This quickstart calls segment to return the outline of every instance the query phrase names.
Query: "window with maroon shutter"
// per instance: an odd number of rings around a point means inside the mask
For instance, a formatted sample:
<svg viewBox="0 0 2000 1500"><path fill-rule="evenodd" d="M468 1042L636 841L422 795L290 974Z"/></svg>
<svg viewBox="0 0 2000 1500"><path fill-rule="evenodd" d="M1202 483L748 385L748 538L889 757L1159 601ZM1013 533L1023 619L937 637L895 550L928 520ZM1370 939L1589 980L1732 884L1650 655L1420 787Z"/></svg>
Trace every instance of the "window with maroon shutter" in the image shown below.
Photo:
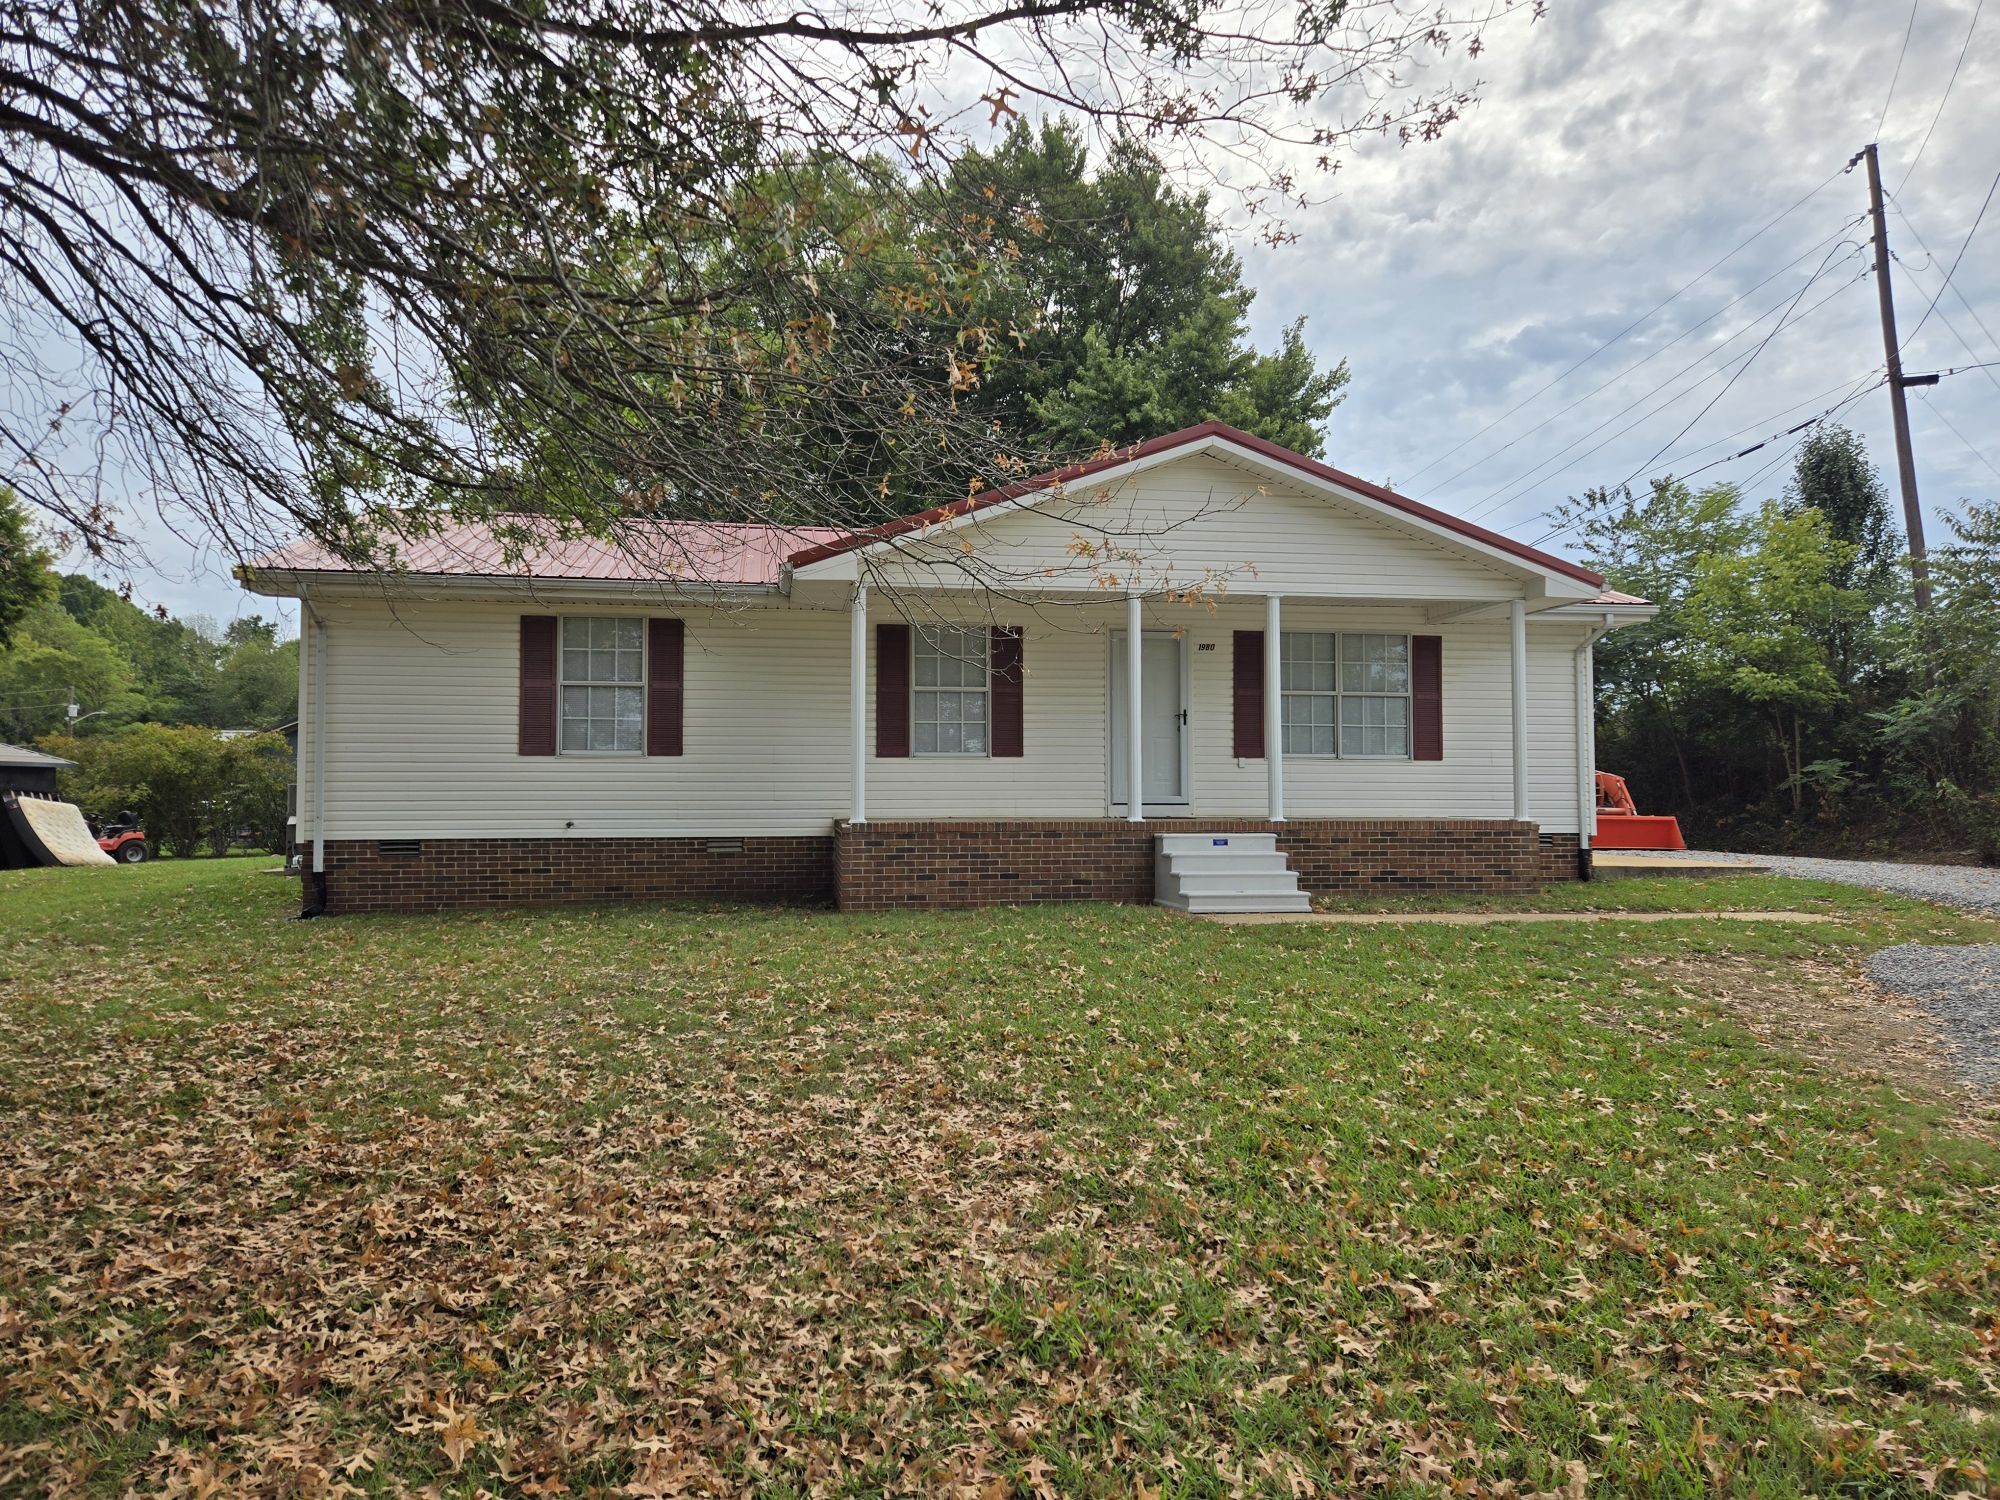
<svg viewBox="0 0 2000 1500"><path fill-rule="evenodd" d="M906 624L882 623L876 627L876 756L880 758L902 758L911 756L911 628Z"/></svg>
<svg viewBox="0 0 2000 1500"><path fill-rule="evenodd" d="M1410 639L1411 661L1411 746L1412 760L1443 760L1441 681L1441 636L1414 635Z"/></svg>
<svg viewBox="0 0 2000 1500"><path fill-rule="evenodd" d="M1256 759L1265 757L1264 729L1265 675L1264 632L1238 630L1233 635L1233 682L1232 687L1233 721L1232 754L1239 759Z"/></svg>
<svg viewBox="0 0 2000 1500"><path fill-rule="evenodd" d="M523 756L554 756L557 749L557 642L558 622L555 616L520 616L518 719L518 753Z"/></svg>
<svg viewBox="0 0 2000 1500"><path fill-rule="evenodd" d="M1024 757L1024 667L1023 632L1020 627L991 627L989 655L991 679L991 755L995 757Z"/></svg>
<svg viewBox="0 0 2000 1500"><path fill-rule="evenodd" d="M679 756L683 754L685 632L683 620L656 618L648 620L646 688L646 753L650 756Z"/></svg>

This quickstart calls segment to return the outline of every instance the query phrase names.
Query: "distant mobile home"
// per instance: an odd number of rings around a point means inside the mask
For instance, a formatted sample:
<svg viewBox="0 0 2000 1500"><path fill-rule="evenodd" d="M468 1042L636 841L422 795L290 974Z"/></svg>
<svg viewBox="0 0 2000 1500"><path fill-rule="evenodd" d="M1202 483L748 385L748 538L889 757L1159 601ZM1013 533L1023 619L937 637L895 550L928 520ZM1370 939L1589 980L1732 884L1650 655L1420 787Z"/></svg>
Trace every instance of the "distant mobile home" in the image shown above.
<svg viewBox="0 0 2000 1500"><path fill-rule="evenodd" d="M1606 631L1650 617L1648 602L1606 589L1600 575L1219 423L1204 423L1090 462L860 532L637 520L617 543L553 538L512 559L490 530L470 525L406 543L391 571L356 571L305 542L277 550L243 570L247 588L303 600L298 814L309 904L336 913L593 900L707 899L827 903L853 910L1153 897L1158 835L1272 836L1306 891L1515 890L1584 872L1593 825L1592 644Z"/></svg>

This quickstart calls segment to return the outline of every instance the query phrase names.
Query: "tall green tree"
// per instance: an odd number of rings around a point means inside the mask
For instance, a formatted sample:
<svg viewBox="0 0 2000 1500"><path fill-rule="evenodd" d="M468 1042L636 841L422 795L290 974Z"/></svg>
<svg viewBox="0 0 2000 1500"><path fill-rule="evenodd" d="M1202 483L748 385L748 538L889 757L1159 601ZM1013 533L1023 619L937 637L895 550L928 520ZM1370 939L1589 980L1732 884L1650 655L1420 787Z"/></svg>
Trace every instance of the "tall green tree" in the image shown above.
<svg viewBox="0 0 2000 1500"><path fill-rule="evenodd" d="M1600 765L1625 773L1648 802L1692 811L1703 796L1697 788L1696 765L1712 773L1715 758L1708 745L1714 708L1689 645L1689 605L1703 559L1736 554L1746 542L1750 527L1740 513L1741 495L1732 485L1718 484L1696 491L1681 480L1655 480L1641 498L1628 488L1594 489L1558 508L1559 524L1576 535L1579 550L1613 587L1651 600L1659 611L1652 620L1608 635L1596 647L1600 711Z"/></svg>
<svg viewBox="0 0 2000 1500"><path fill-rule="evenodd" d="M1815 509L1824 517L1830 536L1852 548L1852 555L1830 580L1839 588L1858 589L1875 599L1886 597L1902 547L1902 536L1893 518L1885 486L1861 439L1844 425L1828 424L1814 428L1800 447L1784 497L1787 510Z"/></svg>
<svg viewBox="0 0 2000 1500"><path fill-rule="evenodd" d="M1460 49L1474 57L1506 27L1492 7L1313 4L1252 10L1211 0L988 0L916 9L869 0L793 9L733 0L264 0L252 7L121 0L3 0L9 88L0 119L0 250L12 396L0 421L12 452L43 450L15 483L90 548L116 548L125 532L100 499L105 464L141 477L158 503L240 554L301 531L356 561L380 561L388 531L496 515L528 496L560 496L565 525L606 535L636 506L664 516L780 518L825 480L818 456L832 412L857 446L878 440L946 496L1019 455L963 397L966 359L989 336L983 320L950 315L1001 262L1010 234L940 240L908 276L856 282L825 268L869 256L882 230L864 217L827 228L808 192L763 190L801 162L896 162L892 183L907 205L925 196L1034 89L1037 108L1075 113L1101 131L1171 132L1194 171L1226 162L1246 205L1300 203L1361 139L1431 140L1464 116L1473 96L1434 64ZM1055 223L1054 233L1120 239L1119 257L1171 253L1143 243L1153 206L1134 199L1127 217ZM1145 317L1143 297L1092 320L1115 353L1130 345L1118 314ZM905 331L922 328L930 348L914 365Z"/></svg>
<svg viewBox="0 0 2000 1500"><path fill-rule="evenodd" d="M1777 790L1788 794L1795 815L1803 806L1809 765L1806 731L1807 720L1839 702L1843 694L1830 643L1839 630L1866 615L1867 596L1833 581L1852 567L1857 548L1835 537L1821 512L1766 503L1753 521L1751 547L1701 558L1685 605L1691 658L1698 671L1764 719L1785 774ZM1827 775L1844 775L1846 768L1827 764Z"/></svg>
<svg viewBox="0 0 2000 1500"><path fill-rule="evenodd" d="M14 631L32 607L54 594L53 560L47 549L38 542L26 511L12 491L0 487L0 648L9 645Z"/></svg>
<svg viewBox="0 0 2000 1500"><path fill-rule="evenodd" d="M1350 375L1344 362L1323 368L1306 346L1302 320L1288 326L1276 351L1260 353L1250 341L1246 320L1255 297L1205 193L1177 188L1154 153L1130 136L1120 136L1096 165L1076 124L1058 117L1035 127L1017 121L997 150L970 154L957 165L950 203L976 205L973 217L1001 238L1001 289L986 306L995 348L962 403L1035 450L1071 457L1218 418L1313 456L1323 450L1322 425L1341 400Z"/></svg>

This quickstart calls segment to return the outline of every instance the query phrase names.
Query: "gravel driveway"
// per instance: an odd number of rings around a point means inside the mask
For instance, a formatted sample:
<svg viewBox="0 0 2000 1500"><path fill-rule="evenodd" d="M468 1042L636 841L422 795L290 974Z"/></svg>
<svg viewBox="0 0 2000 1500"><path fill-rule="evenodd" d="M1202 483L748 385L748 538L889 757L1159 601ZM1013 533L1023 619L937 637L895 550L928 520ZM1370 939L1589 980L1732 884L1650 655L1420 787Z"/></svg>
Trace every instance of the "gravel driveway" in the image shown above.
<svg viewBox="0 0 2000 1500"><path fill-rule="evenodd" d="M2000 1093L2000 944L1946 945L1906 944L1877 952L1868 963L1871 977L1882 987L1913 999L1935 1018L1944 1034L1953 1069L1984 1094ZM1833 881L1946 904L1981 915L2000 916L2000 868L1757 855L1749 856L1779 874Z"/></svg>
<svg viewBox="0 0 2000 1500"><path fill-rule="evenodd" d="M1914 999L1937 1020L1945 1035L1953 1069L1984 1093L2000 1092L2000 944L1949 946L1908 944L1879 951L1869 961L1870 976L1885 988Z"/></svg>
<svg viewBox="0 0 2000 1500"><path fill-rule="evenodd" d="M1862 886L1912 898L1932 900L1980 914L2000 916L2000 868L1847 860L1775 855L1733 855L1688 851L1684 858L1747 858L1769 866L1775 873Z"/></svg>

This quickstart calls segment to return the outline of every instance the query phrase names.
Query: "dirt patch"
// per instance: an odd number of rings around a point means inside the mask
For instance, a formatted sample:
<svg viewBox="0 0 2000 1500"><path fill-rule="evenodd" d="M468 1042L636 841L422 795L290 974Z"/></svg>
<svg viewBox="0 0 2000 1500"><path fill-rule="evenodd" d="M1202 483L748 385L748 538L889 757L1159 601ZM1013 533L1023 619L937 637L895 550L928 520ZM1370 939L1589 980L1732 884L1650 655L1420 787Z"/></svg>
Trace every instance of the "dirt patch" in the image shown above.
<svg viewBox="0 0 2000 1500"><path fill-rule="evenodd" d="M1760 956L1715 954L1696 957L1630 958L1628 964L1646 969L1691 1003L1716 1005L1765 1042L1797 1053L1821 1066L1885 1084L1908 1096L1946 1105L1963 1121L1989 1136L2000 1119L2000 1102L1968 1086L1952 1066L1947 1039L1938 1023L1918 1003L1888 991L1854 968L1809 960L1792 960L1775 973L1770 959Z"/></svg>

